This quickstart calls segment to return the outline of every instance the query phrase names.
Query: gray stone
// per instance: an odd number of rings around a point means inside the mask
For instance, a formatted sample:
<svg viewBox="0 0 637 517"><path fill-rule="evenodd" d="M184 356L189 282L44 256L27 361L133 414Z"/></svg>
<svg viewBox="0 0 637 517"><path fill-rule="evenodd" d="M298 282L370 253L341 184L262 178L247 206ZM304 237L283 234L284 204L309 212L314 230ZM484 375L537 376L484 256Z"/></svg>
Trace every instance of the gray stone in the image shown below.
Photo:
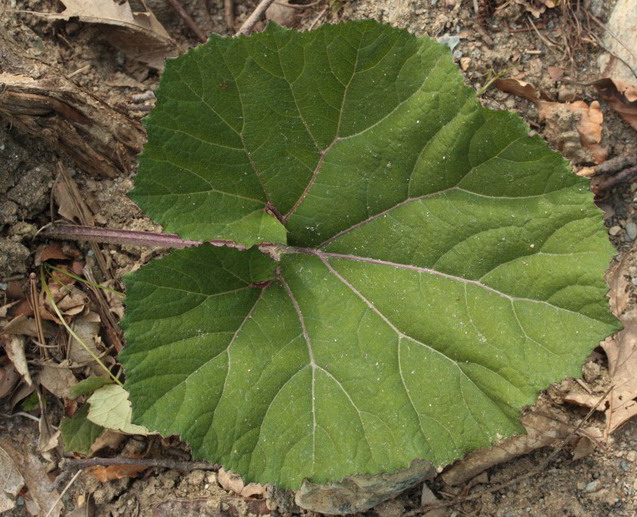
<svg viewBox="0 0 637 517"><path fill-rule="evenodd" d="M634 241L637 236L637 224L633 223L634 222L630 222L626 224L625 230L626 234L626 238L625 240L630 242Z"/></svg>

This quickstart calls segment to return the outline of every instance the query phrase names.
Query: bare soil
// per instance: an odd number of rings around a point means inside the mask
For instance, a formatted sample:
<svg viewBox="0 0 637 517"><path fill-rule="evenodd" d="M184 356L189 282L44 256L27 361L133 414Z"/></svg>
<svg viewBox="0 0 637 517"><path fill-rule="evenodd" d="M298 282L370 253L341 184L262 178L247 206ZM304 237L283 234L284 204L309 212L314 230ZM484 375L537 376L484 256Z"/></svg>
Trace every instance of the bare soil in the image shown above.
<svg viewBox="0 0 637 517"><path fill-rule="evenodd" d="M339 0L330 9L326 0L295 12L295 27L303 29L340 20L370 18L402 27L416 34L447 39L469 85L480 92L499 72L531 83L554 99L598 100L595 90L586 84L600 77L596 59L602 51L587 34L588 27L571 24L559 8L547 9L536 19L520 1L477 1L484 10L478 15L471 0ZM492 468L476 482L453 488L445 485L440 478L426 483L440 499L459 494L483 494L453 507L434 510L427 516L513 516L573 517L632 516L637 514L637 420L632 420L583 458L575 460L569 444L539 474L493 492L490 488L520 477L542 463L553 449L544 448ZM110 178L88 173L37 136L28 136L0 115L0 299L12 300L11 289L27 287L28 274L36 270L36 251L45 241L38 236L39 230L60 216L51 191L59 178L55 163L61 159L95 215L96 224L116 228L158 230L126 196L132 185L133 171ZM58 68L86 90L137 121L149 110L160 73L114 49L101 36L99 30L75 21L50 21L17 11L59 11L56 0L5 0L5 11L0 15L1 31L17 43L25 55ZM193 515L306 514L279 496L264 501L244 498L220 488L215 471L152 468L138 476L102 483L82 473L63 495L64 515L130 516ZM619 255L634 251L635 241L625 228L637 219L636 184L622 183L598 198ZM61 446L42 455L34 447L41 435L37 423L19 414L9 418L10 400L0 398L0 434L49 465L52 477L61 473L58 468ZM574 130L572 119L557 134L547 135L534 103L502 92L490 85L480 98L488 108L514 110L556 149L567 149L563 136ZM204 33L233 34L225 24L223 0L184 0L180 1ZM604 104L604 144L612 157L637 151L635 132ZM106 245L101 247L109 272L115 280L155 254L138 248ZM178 458L188 458L187 448L176 441L153 438L128 438L106 450L111 455L161 449ZM165 0L147 0L171 36L185 48L198 44L195 36ZM421 485L367 513L381 517L397 517L421 505ZM599 348L588 363L588 383L603 382L607 365ZM588 1L581 4L603 22L616 2ZM49 395L47 418L54 427L69 408ZM562 404L558 411L575 424L587 413L580 407ZM237 28L253 9L256 1L236 2ZM569 155L575 169L592 165L591 156L580 150ZM11 516L29 515L24 493L17 507L5 514ZM604 433L604 420L595 416L587 423ZM89 247L71 245L91 263ZM553 68L564 72L559 81L551 78ZM601 28L592 24L589 29L601 37ZM529 0L527 4L539 7L544 2ZM93 509L89 512L86 501L92 501Z"/></svg>

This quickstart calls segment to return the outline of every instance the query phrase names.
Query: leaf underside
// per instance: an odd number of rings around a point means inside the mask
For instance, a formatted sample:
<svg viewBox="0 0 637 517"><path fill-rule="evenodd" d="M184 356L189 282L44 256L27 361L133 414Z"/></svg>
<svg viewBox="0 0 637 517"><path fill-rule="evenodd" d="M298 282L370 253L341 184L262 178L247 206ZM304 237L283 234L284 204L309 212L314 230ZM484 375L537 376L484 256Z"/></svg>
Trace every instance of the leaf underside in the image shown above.
<svg viewBox="0 0 637 517"><path fill-rule="evenodd" d="M197 454L255 480L295 488L306 478L319 483L357 473L379 473L403 468L419 457L441 465L521 430L518 412L551 383L579 373L584 358L599 341L618 327L607 306L603 276L612 252L585 181L571 174L565 161L536 137L527 137L528 128L516 115L482 109L442 45L375 22L352 22L301 34L272 26L259 35L229 39L216 37L166 66L155 109L146 121L149 137L132 197L167 230L189 239L234 241L245 246L270 243L244 251L207 245L176 251L127 277L127 313L124 324L128 344L122 354L136 422L166 434L181 434Z"/></svg>

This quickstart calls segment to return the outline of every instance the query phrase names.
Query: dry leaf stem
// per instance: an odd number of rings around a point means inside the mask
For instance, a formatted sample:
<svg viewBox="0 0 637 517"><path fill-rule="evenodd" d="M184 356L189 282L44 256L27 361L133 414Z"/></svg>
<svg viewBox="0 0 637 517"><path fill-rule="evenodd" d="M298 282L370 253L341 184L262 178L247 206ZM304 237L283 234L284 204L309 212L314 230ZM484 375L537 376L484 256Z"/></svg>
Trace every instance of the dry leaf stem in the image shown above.
<svg viewBox="0 0 637 517"><path fill-rule="evenodd" d="M237 35L249 35L252 31L257 22L267 9L275 0L261 0L249 17L245 21L237 32Z"/></svg>
<svg viewBox="0 0 637 517"><path fill-rule="evenodd" d="M203 461L192 461L176 460L168 458L101 458L97 457L84 459L66 458L62 461L61 468L76 469L82 469L93 466L112 466L123 465L142 466L147 468L156 467L181 470L185 471L198 470L210 470L215 471L219 470L219 465Z"/></svg>
<svg viewBox="0 0 637 517"><path fill-rule="evenodd" d="M201 42L207 42L207 36L197 24L194 20L186 11L178 0L168 0L171 5L177 13L191 30L197 37Z"/></svg>

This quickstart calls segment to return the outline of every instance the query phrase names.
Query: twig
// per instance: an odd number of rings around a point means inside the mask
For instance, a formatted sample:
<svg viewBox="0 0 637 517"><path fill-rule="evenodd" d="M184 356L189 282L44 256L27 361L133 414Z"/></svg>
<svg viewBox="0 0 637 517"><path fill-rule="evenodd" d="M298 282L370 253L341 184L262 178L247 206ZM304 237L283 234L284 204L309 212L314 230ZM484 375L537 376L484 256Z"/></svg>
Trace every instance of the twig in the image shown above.
<svg viewBox="0 0 637 517"><path fill-rule="evenodd" d="M160 234L148 232L103 228L99 227L62 225L54 225L45 231L45 235L50 237L69 240L107 243L123 245L134 245L158 247L179 248L200 245L200 241L183 240L175 234Z"/></svg>
<svg viewBox="0 0 637 517"><path fill-rule="evenodd" d="M450 501L445 501L426 505L403 514L403 517L411 517L425 513L433 509L441 508L455 505L464 502L477 499L488 493L492 493L517 484L524 480L534 476L545 470L545 469L570 440L574 436L579 432L584 425L591 417L603 401L607 398L613 387L611 385L601 397L569 435L563 438L558 445L547 457L541 464L522 475L508 481L479 492L465 496L458 497Z"/></svg>
<svg viewBox="0 0 637 517"><path fill-rule="evenodd" d="M594 190L596 194L599 194L610 189L616 185L637 176L637 165L625 169L604 181L598 184Z"/></svg>
<svg viewBox="0 0 637 517"><path fill-rule="evenodd" d="M202 42L206 42L208 38L204 32L203 32L192 18L185 10L178 0L168 0L171 5L177 13L198 38Z"/></svg>
<svg viewBox="0 0 637 517"><path fill-rule="evenodd" d="M39 344L44 345L46 344L42 324L39 305L39 298L37 290L35 273L31 273L29 277L29 300L33 313ZM45 349L45 356L47 354Z"/></svg>
<svg viewBox="0 0 637 517"><path fill-rule="evenodd" d="M328 9L329 8L329 4L327 4L316 17L312 22L309 27L308 30L312 30L325 13Z"/></svg>
<svg viewBox="0 0 637 517"><path fill-rule="evenodd" d="M274 1L275 0L261 0L252 13L245 21L237 32L237 35L243 35L247 36L251 33L255 25L261 16Z"/></svg>
<svg viewBox="0 0 637 517"><path fill-rule="evenodd" d="M612 158L595 167L595 175L602 175L617 172L632 166L637 165L637 153L633 153L631 154L623 155Z"/></svg>
<svg viewBox="0 0 637 517"><path fill-rule="evenodd" d="M235 22L234 5L234 0L224 0L224 15L227 28L234 31Z"/></svg>
<svg viewBox="0 0 637 517"><path fill-rule="evenodd" d="M45 517L48 517L54 510L63 497L77 478L81 472L82 471L78 471L66 485L61 493L54 502L47 513L46 513Z"/></svg>
<svg viewBox="0 0 637 517"><path fill-rule="evenodd" d="M203 461L196 462L192 461L176 460L168 458L101 458L97 457L84 459L66 458L63 460L61 466L65 469L82 469L93 466L131 465L149 468L156 467L181 470L185 471L196 470L208 470L217 471L221 467L217 464L213 464Z"/></svg>

